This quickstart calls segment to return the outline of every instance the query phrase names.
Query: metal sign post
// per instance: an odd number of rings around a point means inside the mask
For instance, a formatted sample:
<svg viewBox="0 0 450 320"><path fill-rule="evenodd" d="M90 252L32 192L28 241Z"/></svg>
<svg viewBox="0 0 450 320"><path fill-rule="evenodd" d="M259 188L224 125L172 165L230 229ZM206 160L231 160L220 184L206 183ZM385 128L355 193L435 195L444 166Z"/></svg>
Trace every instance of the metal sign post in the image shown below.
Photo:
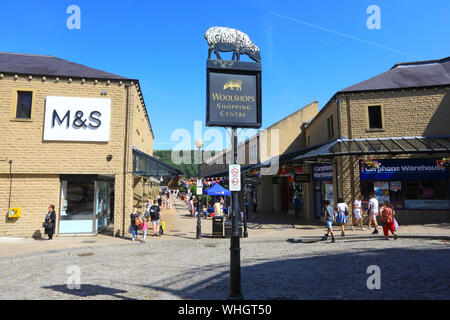
<svg viewBox="0 0 450 320"><path fill-rule="evenodd" d="M240 258L240 236L238 226L239 222L238 220L239 212L237 212L238 204L238 197L239 191L232 191L232 229L230 244L230 292L228 298L231 299L243 299L243 296L241 292L241 281ZM233 164L237 164L238 160L237 153L237 136L236 129L234 126L232 129L233 161ZM231 180L230 185L231 187ZM240 181L240 175L239 178Z"/></svg>
<svg viewBox="0 0 450 320"><path fill-rule="evenodd" d="M230 291L227 299L243 299L241 288L240 257L240 234L239 229L240 215L238 201L238 196L241 189L241 172L237 155L237 128L260 128L262 124L262 113L261 102L262 98L260 49L251 41L247 34L235 29L223 27L213 27L206 30L205 37L208 44L208 54L206 78L206 126L225 127L232 127L231 140L233 148L233 165L230 169L230 188L232 199L232 218L230 250ZM227 61L220 58L220 52L229 52L233 51L232 60ZM240 61L240 55L246 55L255 62ZM211 60L212 51L216 56L218 60Z"/></svg>

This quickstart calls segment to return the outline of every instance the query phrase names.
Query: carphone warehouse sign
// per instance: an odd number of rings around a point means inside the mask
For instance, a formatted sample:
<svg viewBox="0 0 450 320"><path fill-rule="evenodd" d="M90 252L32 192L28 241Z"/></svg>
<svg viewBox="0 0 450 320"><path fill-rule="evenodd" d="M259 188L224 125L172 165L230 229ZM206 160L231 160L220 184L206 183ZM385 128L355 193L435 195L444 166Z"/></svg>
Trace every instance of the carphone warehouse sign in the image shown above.
<svg viewBox="0 0 450 320"><path fill-rule="evenodd" d="M88 141L105 142L109 141L111 99L68 97L47 96L45 108L44 131L44 141Z"/></svg>

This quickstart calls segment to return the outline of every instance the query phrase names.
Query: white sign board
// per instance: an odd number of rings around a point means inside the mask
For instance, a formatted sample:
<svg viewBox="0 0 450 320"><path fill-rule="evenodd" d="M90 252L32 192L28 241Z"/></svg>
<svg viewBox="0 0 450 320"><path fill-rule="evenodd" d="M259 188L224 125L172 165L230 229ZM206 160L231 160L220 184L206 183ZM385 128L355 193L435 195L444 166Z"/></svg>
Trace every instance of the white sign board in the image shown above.
<svg viewBox="0 0 450 320"><path fill-rule="evenodd" d="M93 98L67 97L47 96L45 108L44 129L44 135L43 140L50 141L90 141L105 142L109 141L110 127L111 99Z"/></svg>
<svg viewBox="0 0 450 320"><path fill-rule="evenodd" d="M229 165L229 190L232 191L240 191L241 189L241 170L240 165Z"/></svg>
<svg viewBox="0 0 450 320"><path fill-rule="evenodd" d="M196 192L197 190L197 195L202 195L203 193L202 188L203 184L202 186L202 180L197 180L197 187Z"/></svg>

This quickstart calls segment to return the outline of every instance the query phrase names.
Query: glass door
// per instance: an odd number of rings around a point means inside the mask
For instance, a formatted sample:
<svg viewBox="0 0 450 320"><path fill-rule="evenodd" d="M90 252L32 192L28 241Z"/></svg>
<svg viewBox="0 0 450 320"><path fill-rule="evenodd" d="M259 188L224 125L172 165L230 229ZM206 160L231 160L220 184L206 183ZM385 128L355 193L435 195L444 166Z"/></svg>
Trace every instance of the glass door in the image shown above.
<svg viewBox="0 0 450 320"><path fill-rule="evenodd" d="M95 183L95 231L99 231L106 227L108 222L109 196L108 189L108 181L101 181L97 180Z"/></svg>
<svg viewBox="0 0 450 320"><path fill-rule="evenodd" d="M79 180L61 180L61 198L59 226L59 234L86 233L92 233L93 229L94 181L85 180L79 179L83 176L78 176Z"/></svg>

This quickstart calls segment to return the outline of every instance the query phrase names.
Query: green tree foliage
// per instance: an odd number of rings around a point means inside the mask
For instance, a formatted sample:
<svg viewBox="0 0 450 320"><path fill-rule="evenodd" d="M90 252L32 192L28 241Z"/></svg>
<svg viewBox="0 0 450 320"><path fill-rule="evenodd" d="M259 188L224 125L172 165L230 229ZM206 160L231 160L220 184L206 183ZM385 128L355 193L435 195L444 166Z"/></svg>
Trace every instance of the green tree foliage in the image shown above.
<svg viewBox="0 0 450 320"><path fill-rule="evenodd" d="M175 167L181 171L183 176L187 178L192 178L198 176L198 163L195 163L195 158L197 155L197 151L192 150L176 151L173 152L179 152L180 156L187 154L190 154L190 159L191 159L190 163L185 163L177 164L173 163L171 154L173 150L154 150L154 156L159 158L162 161ZM211 153L214 155L214 152Z"/></svg>

